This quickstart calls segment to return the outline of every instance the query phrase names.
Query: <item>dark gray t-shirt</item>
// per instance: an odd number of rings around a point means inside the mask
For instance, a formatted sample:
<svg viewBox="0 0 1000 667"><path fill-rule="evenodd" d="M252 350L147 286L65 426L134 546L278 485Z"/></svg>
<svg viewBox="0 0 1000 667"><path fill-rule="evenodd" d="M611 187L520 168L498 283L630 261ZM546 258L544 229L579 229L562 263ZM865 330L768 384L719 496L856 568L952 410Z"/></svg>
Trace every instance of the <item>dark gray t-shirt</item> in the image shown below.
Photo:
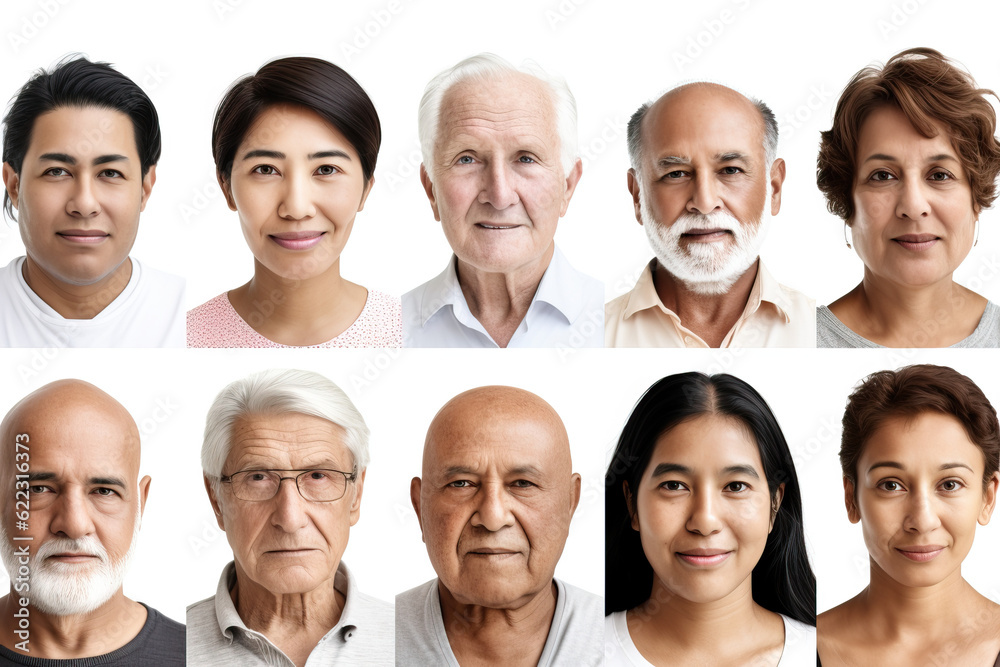
<svg viewBox="0 0 1000 667"><path fill-rule="evenodd" d="M137 636L121 648L103 655L74 659L45 659L19 653L0 645L0 667L12 665L20 665L32 667L184 667L186 649L185 626L161 614L143 603L147 610L147 619Z"/></svg>

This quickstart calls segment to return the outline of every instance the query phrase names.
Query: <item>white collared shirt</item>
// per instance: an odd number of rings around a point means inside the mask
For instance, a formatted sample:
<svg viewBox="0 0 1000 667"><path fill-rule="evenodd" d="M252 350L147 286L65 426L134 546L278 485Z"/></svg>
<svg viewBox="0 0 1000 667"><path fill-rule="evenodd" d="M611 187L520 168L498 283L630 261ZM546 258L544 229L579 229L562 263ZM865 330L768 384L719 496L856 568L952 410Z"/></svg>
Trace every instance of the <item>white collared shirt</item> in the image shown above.
<svg viewBox="0 0 1000 667"><path fill-rule="evenodd" d="M759 261L758 271L743 313L723 340L720 348L757 347L815 347L816 326L815 301L801 293L778 283ZM606 307L605 338L607 347L655 347L708 348L707 343L698 335L683 325L679 316L664 305L656 291L652 270L657 260L653 259L644 269L633 289L609 302Z"/></svg>
<svg viewBox="0 0 1000 667"><path fill-rule="evenodd" d="M508 344L509 348L524 347L575 348L602 347L604 338L603 283L574 269L556 246L552 258L541 280L526 314ZM497 344L471 312L458 280L454 254L446 269L438 276L402 296L404 347L442 347L499 348Z"/></svg>
<svg viewBox="0 0 1000 667"><path fill-rule="evenodd" d="M230 592L236 581L235 565L231 561L224 569L215 595L187 607L187 666L192 667L247 667L251 665L265 665L277 667L294 667L294 663L264 635L248 628L235 607ZM322 637L307 659L306 667L341 665L377 665L391 667L394 663L394 610L392 604L361 593L345 563L341 561L334 577L334 588L345 596L345 603L337 624Z"/></svg>

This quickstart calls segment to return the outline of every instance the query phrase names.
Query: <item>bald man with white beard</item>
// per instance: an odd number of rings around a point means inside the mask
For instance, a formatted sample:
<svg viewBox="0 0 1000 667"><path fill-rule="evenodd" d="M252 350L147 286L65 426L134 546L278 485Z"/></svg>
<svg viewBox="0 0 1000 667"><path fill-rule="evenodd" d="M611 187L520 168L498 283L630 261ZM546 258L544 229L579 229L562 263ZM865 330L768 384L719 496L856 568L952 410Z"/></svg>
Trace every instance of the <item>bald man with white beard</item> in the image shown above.
<svg viewBox="0 0 1000 667"><path fill-rule="evenodd" d="M627 180L636 219L643 227L656 257L643 270L633 290L607 303L605 314L605 346L612 347L815 347L815 301L777 282L764 267L758 255L771 217L779 212L786 163L776 156L779 130L773 113L765 104L719 84L695 83L677 87L635 112L628 125L627 135L631 164Z"/></svg>
<svg viewBox="0 0 1000 667"><path fill-rule="evenodd" d="M139 479L140 437L135 421L121 404L97 387L79 380L60 380L38 389L15 405L0 424L0 485L4 490L0 506L0 554L11 579L11 592L0 600L0 627L0 665L46 665L65 667L89 665L133 665L180 666L185 664L185 627L149 607L124 596L123 580L136 545L151 477ZM17 513L29 507L24 524Z"/></svg>

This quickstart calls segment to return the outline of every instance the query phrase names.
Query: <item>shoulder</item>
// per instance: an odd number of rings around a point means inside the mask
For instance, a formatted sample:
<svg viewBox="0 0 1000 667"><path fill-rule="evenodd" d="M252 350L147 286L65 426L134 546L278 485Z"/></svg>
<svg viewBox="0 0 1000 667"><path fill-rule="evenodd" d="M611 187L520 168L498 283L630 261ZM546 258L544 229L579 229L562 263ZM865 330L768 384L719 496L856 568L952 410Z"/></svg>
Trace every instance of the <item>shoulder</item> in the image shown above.
<svg viewBox="0 0 1000 667"><path fill-rule="evenodd" d="M137 639L141 638L134 647L141 655L141 659L151 664L162 665L169 667L184 665L186 660L186 630L184 625L170 618L153 608L143 604L147 611L147 619L142 631Z"/></svg>
<svg viewBox="0 0 1000 667"><path fill-rule="evenodd" d="M402 343L402 306L399 298L377 290L367 289L368 294L363 310L354 323L344 332L330 342L336 346L359 347L400 347Z"/></svg>
<svg viewBox="0 0 1000 667"><path fill-rule="evenodd" d="M252 346L246 335L249 327L232 307L228 297L228 292L224 292L211 300L187 312L186 322L187 326L187 347L208 347Z"/></svg>
<svg viewBox="0 0 1000 667"><path fill-rule="evenodd" d="M794 667L804 664L810 664L815 659L817 648L817 632L815 627L782 614L785 635L783 652L778 667Z"/></svg>

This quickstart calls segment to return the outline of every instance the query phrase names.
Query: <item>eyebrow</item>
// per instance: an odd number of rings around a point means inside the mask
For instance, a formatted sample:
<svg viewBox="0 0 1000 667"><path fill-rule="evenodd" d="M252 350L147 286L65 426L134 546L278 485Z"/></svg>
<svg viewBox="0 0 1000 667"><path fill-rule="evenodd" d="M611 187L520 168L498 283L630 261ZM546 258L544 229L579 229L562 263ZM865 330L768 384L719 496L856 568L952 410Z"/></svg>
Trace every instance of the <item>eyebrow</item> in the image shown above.
<svg viewBox="0 0 1000 667"><path fill-rule="evenodd" d="M92 485L109 486L114 486L126 489L126 483L122 478L114 477L92 477L88 479L88 484ZM30 473L28 477L28 482L58 480L58 476L54 473L50 472L39 472L35 473Z"/></svg>
<svg viewBox="0 0 1000 667"><path fill-rule="evenodd" d="M946 160L957 162L960 162L956 157L950 154L938 154L933 156L928 157L924 162L934 162ZM898 161L898 158L887 154L878 153L870 155L865 161L865 163L876 160L889 161Z"/></svg>
<svg viewBox="0 0 1000 667"><path fill-rule="evenodd" d="M656 477L674 472L686 475L692 475L694 471L690 468L681 464L669 463L659 463L653 470L651 477ZM721 471L722 475L739 474L744 474L755 479L760 479L759 475L753 466L745 464L740 464L725 467Z"/></svg>
<svg viewBox="0 0 1000 667"><path fill-rule="evenodd" d="M39 160L60 162L71 165L76 165L78 161L74 157L64 153L46 153L39 156ZM119 154L109 154L96 157L91 164L97 166L109 163L123 161L128 163L129 159L127 156Z"/></svg>
<svg viewBox="0 0 1000 667"><path fill-rule="evenodd" d="M894 461L883 461L875 463L868 468L868 472L880 467L887 467L902 470L907 469L901 463ZM964 468L972 472L974 472L970 466L961 462L949 462L942 464L939 468L940 471L958 468Z"/></svg>
<svg viewBox="0 0 1000 667"><path fill-rule="evenodd" d="M743 474L758 480L761 479L753 466L745 464L737 465L728 466L722 470L723 474Z"/></svg>
<svg viewBox="0 0 1000 667"><path fill-rule="evenodd" d="M259 157L275 159L286 159L286 154L282 152L278 151L262 149L256 149L250 151L243 156L242 160L246 160ZM341 157L351 161L351 158L346 152L339 150L326 150L306 155L309 160L322 158Z"/></svg>
<svg viewBox="0 0 1000 667"><path fill-rule="evenodd" d="M714 156L715 160L720 162L737 161L737 160L745 162L749 159L748 155L738 151L728 151L730 152L719 153Z"/></svg>
<svg viewBox="0 0 1000 667"><path fill-rule="evenodd" d="M679 164L689 164L692 159L682 156L663 156L657 160L656 165L659 167L666 167Z"/></svg>

